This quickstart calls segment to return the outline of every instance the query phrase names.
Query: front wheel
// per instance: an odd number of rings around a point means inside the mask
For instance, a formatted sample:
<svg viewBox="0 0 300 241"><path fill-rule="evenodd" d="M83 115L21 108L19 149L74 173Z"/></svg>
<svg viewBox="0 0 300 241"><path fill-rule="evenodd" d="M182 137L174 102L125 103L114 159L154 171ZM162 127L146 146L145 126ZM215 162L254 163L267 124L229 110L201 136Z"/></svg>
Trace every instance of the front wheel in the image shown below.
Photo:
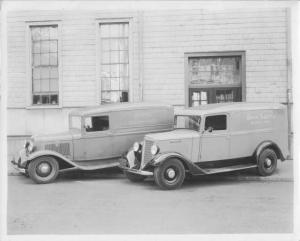
<svg viewBox="0 0 300 241"><path fill-rule="evenodd" d="M59 171L59 166L57 161L55 158L48 156L42 156L44 157L39 157L30 162L28 168L28 174L31 179L35 182L39 184L44 184L52 182L57 178Z"/></svg>
<svg viewBox="0 0 300 241"><path fill-rule="evenodd" d="M277 156L274 150L267 148L268 149L264 149L260 154L258 158L258 173L262 176L268 176L273 174L276 169L277 165Z"/></svg>
<svg viewBox="0 0 300 241"><path fill-rule="evenodd" d="M159 166L154 168L154 179L156 183L160 188L170 190L179 188L182 184L185 178L185 169L181 161L177 159L168 159L163 163Z"/></svg>

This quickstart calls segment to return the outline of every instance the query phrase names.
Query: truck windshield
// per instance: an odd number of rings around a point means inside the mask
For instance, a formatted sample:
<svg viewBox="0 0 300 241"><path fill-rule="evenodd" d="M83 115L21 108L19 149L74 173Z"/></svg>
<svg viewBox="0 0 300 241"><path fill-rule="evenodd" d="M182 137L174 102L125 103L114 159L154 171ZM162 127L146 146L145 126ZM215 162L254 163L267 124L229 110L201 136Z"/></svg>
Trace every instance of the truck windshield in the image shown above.
<svg viewBox="0 0 300 241"><path fill-rule="evenodd" d="M201 118L200 116L192 116L179 115L175 116L174 128L177 129L189 129L197 131L199 131Z"/></svg>
<svg viewBox="0 0 300 241"><path fill-rule="evenodd" d="M77 129L81 130L81 116L70 116L70 129Z"/></svg>

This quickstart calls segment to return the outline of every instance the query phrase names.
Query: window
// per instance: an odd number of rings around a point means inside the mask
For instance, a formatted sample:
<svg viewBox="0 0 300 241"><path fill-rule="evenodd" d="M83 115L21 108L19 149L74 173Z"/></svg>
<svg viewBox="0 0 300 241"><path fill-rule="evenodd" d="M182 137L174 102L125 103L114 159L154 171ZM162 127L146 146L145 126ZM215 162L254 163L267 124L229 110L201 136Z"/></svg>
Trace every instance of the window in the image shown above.
<svg viewBox="0 0 300 241"><path fill-rule="evenodd" d="M70 122L70 129L77 129L81 130L81 116L70 116L71 121Z"/></svg>
<svg viewBox="0 0 300 241"><path fill-rule="evenodd" d="M205 130L213 130L211 131L220 130L226 130L227 126L227 120L226 115L216 115L214 116L207 116L205 122Z"/></svg>
<svg viewBox="0 0 300 241"><path fill-rule="evenodd" d="M243 85L245 77L244 62L244 52L234 52L230 53L214 53L192 54L186 54L187 68L187 75L188 96L187 100L189 106L197 106L212 103L235 102L241 101L243 100L242 96L244 85Z"/></svg>
<svg viewBox="0 0 300 241"><path fill-rule="evenodd" d="M86 117L85 120L85 125L84 125L86 132L104 131L109 129L109 117L107 116L95 116L91 117Z"/></svg>
<svg viewBox="0 0 300 241"><path fill-rule="evenodd" d="M174 128L177 129L189 129L197 131L199 131L200 126L200 122L201 118L200 116L175 116L175 121Z"/></svg>
<svg viewBox="0 0 300 241"><path fill-rule="evenodd" d="M128 102L129 80L129 22L124 22L122 23L100 23L100 44L101 48L100 52L101 86L101 103L120 102Z"/></svg>
<svg viewBox="0 0 300 241"><path fill-rule="evenodd" d="M46 25L41 26L30 26L31 40L31 50L32 92L32 105L58 105L59 99L59 93L58 54L58 25Z"/></svg>

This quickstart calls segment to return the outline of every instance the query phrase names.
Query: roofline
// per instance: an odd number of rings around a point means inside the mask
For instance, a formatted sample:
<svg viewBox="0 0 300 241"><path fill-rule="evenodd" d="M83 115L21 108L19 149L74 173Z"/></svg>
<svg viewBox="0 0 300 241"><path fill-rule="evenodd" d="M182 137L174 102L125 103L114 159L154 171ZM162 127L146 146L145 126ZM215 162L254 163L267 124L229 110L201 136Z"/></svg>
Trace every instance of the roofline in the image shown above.
<svg viewBox="0 0 300 241"><path fill-rule="evenodd" d="M181 114L190 115L197 114L201 115L219 113L230 113L240 111L270 110L274 110L285 109L285 105L278 103L261 103L249 102L251 103L245 102L237 102L239 103L218 104L210 104L205 106L185 108L186 109L179 109L175 110L175 114ZM240 108L237 107L242 107Z"/></svg>
<svg viewBox="0 0 300 241"><path fill-rule="evenodd" d="M99 113L115 112L129 110L134 110L149 109L157 107L158 108L175 108L171 105L167 104L155 103L140 102L137 102L133 103L126 103L108 104L96 106L85 107L79 108L70 112L70 115L80 115L78 116L87 115L91 115Z"/></svg>

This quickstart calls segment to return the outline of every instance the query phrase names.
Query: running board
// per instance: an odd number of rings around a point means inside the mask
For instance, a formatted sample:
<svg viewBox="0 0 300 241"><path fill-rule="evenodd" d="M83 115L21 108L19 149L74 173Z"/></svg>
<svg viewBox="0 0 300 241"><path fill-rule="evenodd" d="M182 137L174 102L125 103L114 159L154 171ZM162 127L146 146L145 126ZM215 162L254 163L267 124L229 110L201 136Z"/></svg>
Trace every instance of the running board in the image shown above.
<svg viewBox="0 0 300 241"><path fill-rule="evenodd" d="M223 167L215 168L201 168L205 173L206 174L214 174L228 172L242 170L253 168L255 168L258 166L255 164L238 164L240 165L235 165Z"/></svg>
<svg viewBox="0 0 300 241"><path fill-rule="evenodd" d="M72 163L76 169L77 167L78 169L87 171L94 170L102 169L107 168L117 167L120 165L120 161L115 159L112 159L108 160L90 161L75 161Z"/></svg>

